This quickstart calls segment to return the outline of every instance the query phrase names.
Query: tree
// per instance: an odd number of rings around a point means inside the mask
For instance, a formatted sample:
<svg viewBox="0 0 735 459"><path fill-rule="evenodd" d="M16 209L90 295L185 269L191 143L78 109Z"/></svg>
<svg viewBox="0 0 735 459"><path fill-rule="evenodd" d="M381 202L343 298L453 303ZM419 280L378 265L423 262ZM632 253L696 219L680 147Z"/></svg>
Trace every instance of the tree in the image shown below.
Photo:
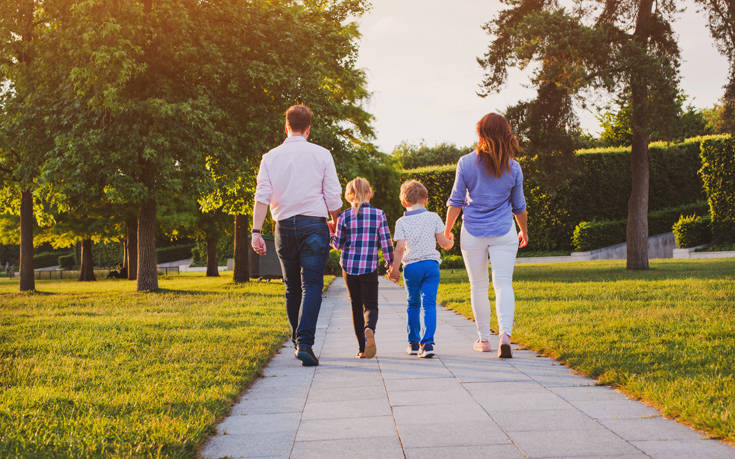
<svg viewBox="0 0 735 459"><path fill-rule="evenodd" d="M673 0L654 2L650 0L622 1L573 0L569 9L552 0L503 0L508 7L484 26L494 39L486 53L478 60L486 72L481 87L488 92L497 91L506 80L510 68L524 68L537 63L531 80L537 88L543 82L553 82L574 97L580 98L591 90L600 90L619 95L630 93L632 142L631 164L632 168L632 186L628 209L627 240L627 269L647 269L648 207L649 180L648 145L651 122L656 112L674 106L678 87L679 50L669 23L677 7Z"/></svg>
<svg viewBox="0 0 735 459"><path fill-rule="evenodd" d="M433 165L443 165L456 163L460 157L470 152L472 147L461 147L451 143L444 142L431 146L422 141L416 145L406 142L402 142L393 149L392 156L397 160L402 168L409 169Z"/></svg>
<svg viewBox="0 0 735 459"><path fill-rule="evenodd" d="M252 2L228 0L221 3L221 9L210 11L213 21L220 25L207 40L220 50L219 64L212 69L211 100L225 115L216 127L225 134L226 141L222 149L212 152L206 162L214 186L200 197L200 203L205 213L217 209L234 217L234 280L241 283L249 280L249 218L246 214L252 206L255 184L255 174L262 154L283 141L283 114L290 105L300 102L308 104L315 114L310 140L331 150L337 164L350 159L353 151L373 134L369 123L372 118L360 106L367 93L364 73L356 68L358 30L354 20L366 9L366 2L359 0Z"/></svg>
<svg viewBox="0 0 735 459"><path fill-rule="evenodd" d="M97 169L94 179L104 181L104 201L109 204L137 208L137 290L156 290L158 286L156 260L157 206L174 195L180 197L188 195L195 201L203 182L208 179L205 160L208 151L215 151L221 146L221 136L214 127L219 113L208 98L207 81L211 65L217 65L216 51L201 41L211 24L207 21L209 9L216 7L193 0L168 0L132 2L111 2L91 0L77 5L64 29L67 40L75 40L75 46L63 48L65 62L70 64L58 117L63 127L56 140L64 163L82 170ZM77 185L86 183L83 177L78 177Z"/></svg>
<svg viewBox="0 0 735 459"><path fill-rule="evenodd" d="M717 132L715 126L711 124L707 117L707 111L697 109L691 105L685 105L687 97L683 93L677 97L675 111L663 112L652 118L649 136L650 141L668 141L679 140L700 135L709 135ZM631 144L632 140L630 95L626 95L615 103L618 107L616 111L608 111L599 116L603 130L600 135L600 140L604 146L626 146Z"/></svg>
<svg viewBox="0 0 735 459"><path fill-rule="evenodd" d="M0 92L0 185L18 197L17 205L5 210L18 212L20 219L20 291L35 290L33 263L33 232L36 218L34 214L34 196L39 169L53 146L53 139L49 136L44 120L48 114L46 110L57 96L55 60L48 53L48 45L52 43L55 31L54 18L64 12L65 1L0 0L0 81L2 85Z"/></svg>
<svg viewBox="0 0 735 459"><path fill-rule="evenodd" d="M711 34L714 39L720 53L727 57L730 67L728 81L725 86L725 93L723 99L723 117L725 128L729 133L735 133L735 2L732 0L696 0L698 4L702 6L708 17L709 22L708 24Z"/></svg>
<svg viewBox="0 0 735 459"><path fill-rule="evenodd" d="M529 101L522 101L506 109L505 115L524 150L522 154L527 155L572 154L575 149L580 148L582 132L573 105L573 100L568 91L554 82L544 81L539 84L536 98ZM480 94L487 96L486 92Z"/></svg>

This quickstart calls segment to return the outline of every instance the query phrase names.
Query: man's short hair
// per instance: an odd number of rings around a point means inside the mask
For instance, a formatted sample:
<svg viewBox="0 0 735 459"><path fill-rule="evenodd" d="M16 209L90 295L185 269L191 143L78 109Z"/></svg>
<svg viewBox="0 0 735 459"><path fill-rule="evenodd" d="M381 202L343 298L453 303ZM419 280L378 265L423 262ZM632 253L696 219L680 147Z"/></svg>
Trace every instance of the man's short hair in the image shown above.
<svg viewBox="0 0 735 459"><path fill-rule="evenodd" d="M410 180L405 182L401 185L399 198L400 197L401 201L405 202L411 205L418 203L420 201L424 201L428 200L428 192L425 186L420 182L416 180Z"/></svg>
<svg viewBox="0 0 735 459"><path fill-rule="evenodd" d="M294 132L298 132L302 133L306 131L306 129L310 127L312 118L312 112L308 106L301 104L289 107L285 114L287 126Z"/></svg>

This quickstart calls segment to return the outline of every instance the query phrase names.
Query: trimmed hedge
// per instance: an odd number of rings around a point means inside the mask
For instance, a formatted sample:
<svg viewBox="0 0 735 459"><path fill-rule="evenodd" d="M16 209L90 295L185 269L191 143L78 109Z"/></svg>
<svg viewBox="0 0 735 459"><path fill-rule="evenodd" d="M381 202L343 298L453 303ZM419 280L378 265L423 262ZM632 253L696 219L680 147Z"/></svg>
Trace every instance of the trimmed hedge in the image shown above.
<svg viewBox="0 0 735 459"><path fill-rule="evenodd" d="M583 221L576 226L572 237L572 245L575 251L588 251L625 242L626 236L627 219L609 221ZM704 200L693 204L650 212L648 219L650 235L672 232L672 226L685 214L706 215L707 207Z"/></svg>
<svg viewBox="0 0 735 459"><path fill-rule="evenodd" d="M158 263L163 263L192 258L192 249L194 248L194 244L185 244L187 245L182 245L167 247L157 248L156 250Z"/></svg>
<svg viewBox="0 0 735 459"><path fill-rule="evenodd" d="M72 269L75 265L75 256L73 253L67 255L59 256L57 261L60 268L65 269Z"/></svg>
<svg viewBox="0 0 735 459"><path fill-rule="evenodd" d="M33 261L33 265L35 269L53 266L57 266L60 252L56 251L54 252L43 252L34 254ZM60 253L66 253L65 251Z"/></svg>
<svg viewBox="0 0 735 459"><path fill-rule="evenodd" d="M524 189L529 211L530 251L569 250L572 233L580 221L627 219L627 203L631 188L630 148L609 148L605 149L579 150L575 155L522 156L518 158L524 173ZM702 184L698 171L700 167L700 147L703 141L723 140L723 135L689 139L677 144L653 143L649 146L650 176L650 192L649 209L656 210L680 206L705 199ZM429 201L427 207L443 216L446 211L446 202L453 184L456 165L448 165L402 171L402 180L417 179L426 185L429 191ZM456 247L451 253L459 254Z"/></svg>
<svg viewBox="0 0 735 459"><path fill-rule="evenodd" d="M708 215L703 216L689 215L686 216L682 215L678 221L673 226L672 230L674 234L676 242L678 248L688 248L708 243L712 240L711 221L711 217Z"/></svg>
<svg viewBox="0 0 735 459"><path fill-rule="evenodd" d="M712 224L713 240L718 243L727 242L735 242L735 139L729 138L713 138L702 142L701 159L702 166L699 172L701 176L709 205Z"/></svg>

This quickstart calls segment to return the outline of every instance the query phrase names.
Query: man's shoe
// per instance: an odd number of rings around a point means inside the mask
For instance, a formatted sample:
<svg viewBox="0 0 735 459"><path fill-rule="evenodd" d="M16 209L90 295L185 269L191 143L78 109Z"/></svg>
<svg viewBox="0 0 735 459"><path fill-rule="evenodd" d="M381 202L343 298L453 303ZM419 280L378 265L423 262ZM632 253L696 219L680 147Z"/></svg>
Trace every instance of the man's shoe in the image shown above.
<svg viewBox="0 0 735 459"><path fill-rule="evenodd" d="M505 343L501 343L498 350L498 358L512 358L511 345Z"/></svg>
<svg viewBox="0 0 735 459"><path fill-rule="evenodd" d="M376 344L373 330L369 328L365 328L364 332L365 336L365 343L364 358L369 358L367 359L373 358L376 354Z"/></svg>
<svg viewBox="0 0 735 459"><path fill-rule="evenodd" d="M418 357L421 358L431 358L435 355L434 353L433 344L431 343L427 343L420 346L422 347L418 353Z"/></svg>
<svg viewBox="0 0 735 459"><path fill-rule="evenodd" d="M406 351L408 355L417 355L419 351L420 348L419 343L413 342L409 342L408 346Z"/></svg>
<svg viewBox="0 0 735 459"><path fill-rule="evenodd" d="M313 352L311 346L299 346L297 353L297 358L302 361L302 366L318 366L319 362L317 358Z"/></svg>

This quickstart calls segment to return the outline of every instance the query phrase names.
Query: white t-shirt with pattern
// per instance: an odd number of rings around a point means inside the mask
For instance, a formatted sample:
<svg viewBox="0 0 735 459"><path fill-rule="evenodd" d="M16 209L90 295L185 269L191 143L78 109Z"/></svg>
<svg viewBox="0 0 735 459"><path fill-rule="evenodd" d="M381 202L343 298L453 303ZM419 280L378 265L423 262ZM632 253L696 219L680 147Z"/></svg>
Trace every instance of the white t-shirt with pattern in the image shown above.
<svg viewBox="0 0 735 459"><path fill-rule="evenodd" d="M433 260L441 263L441 256L436 247L437 243L435 234L444 232L444 224L438 215L423 208L405 212L403 217L399 218L396 223L394 235L394 241L406 240L407 249L403 261L403 266L420 261Z"/></svg>

